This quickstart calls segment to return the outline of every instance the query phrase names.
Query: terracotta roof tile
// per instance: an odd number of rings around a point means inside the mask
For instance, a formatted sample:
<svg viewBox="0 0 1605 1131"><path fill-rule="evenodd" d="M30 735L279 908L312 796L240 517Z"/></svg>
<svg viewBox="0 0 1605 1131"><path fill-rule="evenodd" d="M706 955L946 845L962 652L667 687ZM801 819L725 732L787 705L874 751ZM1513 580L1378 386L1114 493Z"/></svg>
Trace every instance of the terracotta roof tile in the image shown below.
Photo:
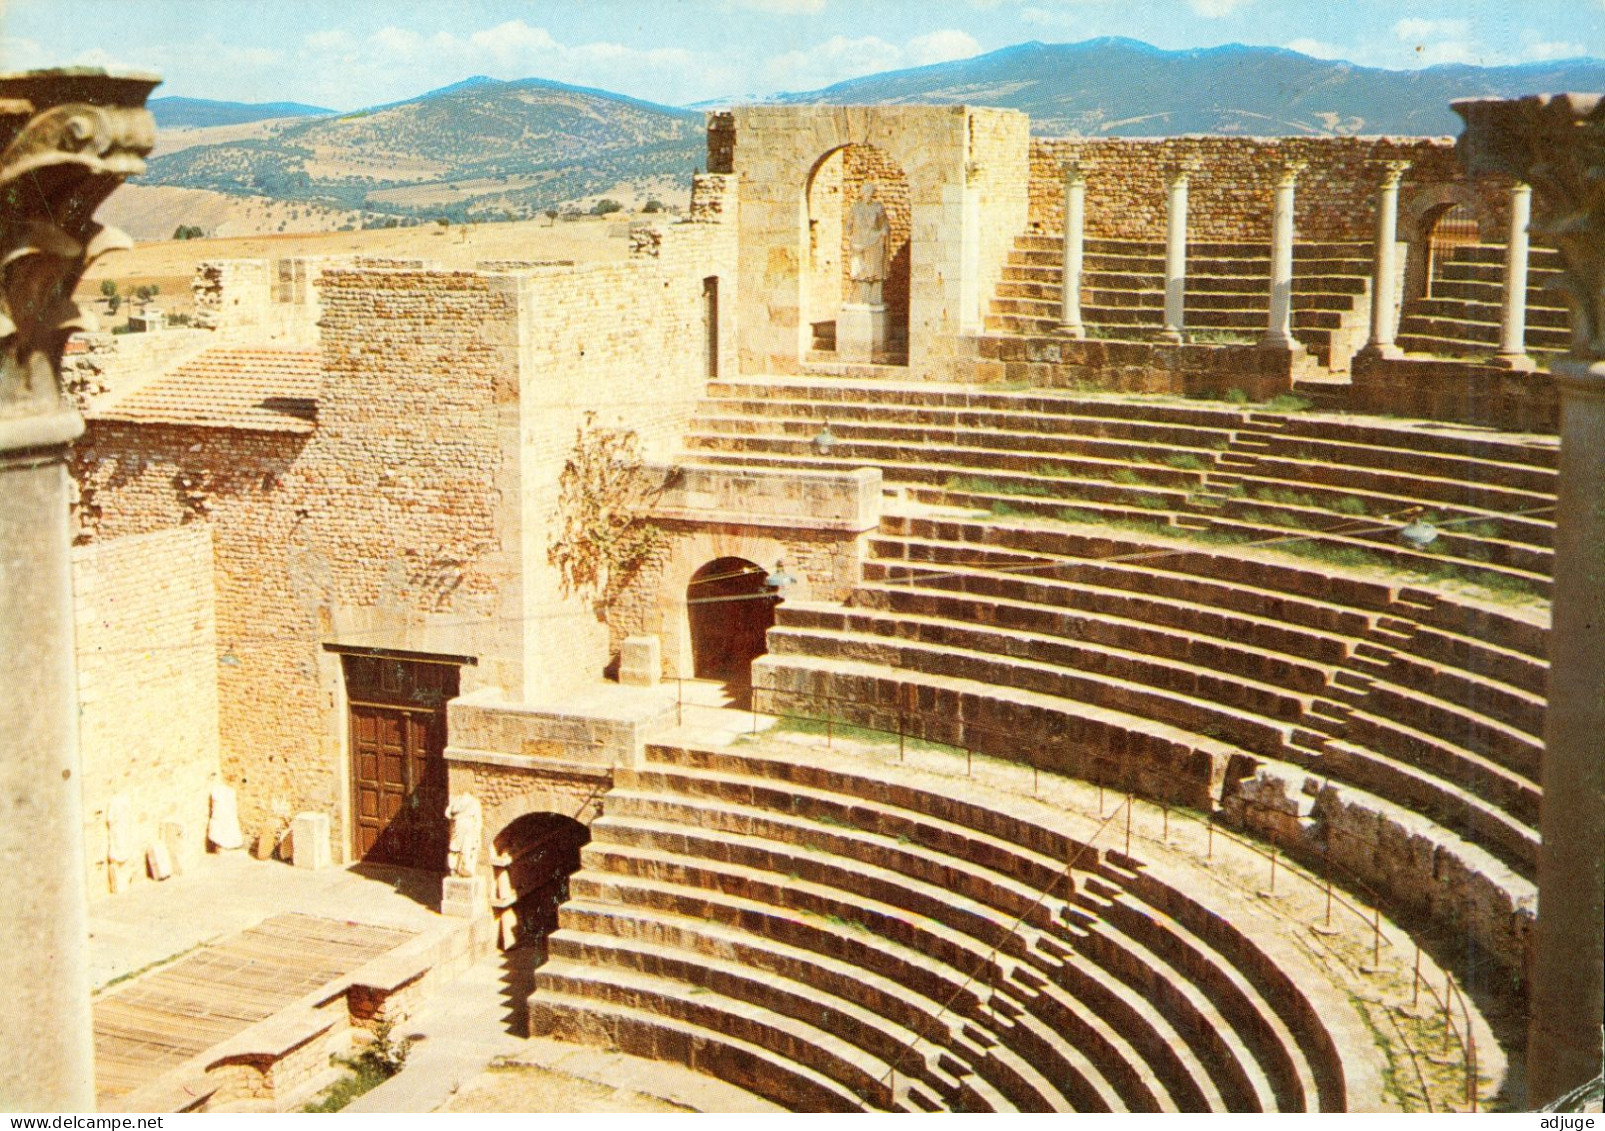
<svg viewBox="0 0 1605 1131"><path fill-rule="evenodd" d="M161 376L91 411L93 419L304 433L314 430L322 359L319 351L229 348L213 348L182 363Z"/></svg>

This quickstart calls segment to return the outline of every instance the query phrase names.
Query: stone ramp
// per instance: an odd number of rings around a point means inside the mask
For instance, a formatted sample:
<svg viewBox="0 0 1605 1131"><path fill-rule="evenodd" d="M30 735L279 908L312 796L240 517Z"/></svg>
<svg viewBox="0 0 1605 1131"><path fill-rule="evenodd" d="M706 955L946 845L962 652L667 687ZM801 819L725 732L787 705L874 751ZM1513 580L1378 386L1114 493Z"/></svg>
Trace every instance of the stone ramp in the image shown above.
<svg viewBox="0 0 1605 1131"><path fill-rule="evenodd" d="M294 913L279 915L210 946L159 971L101 995L93 1007L98 1106L104 1108L319 989L417 937L414 931Z"/></svg>

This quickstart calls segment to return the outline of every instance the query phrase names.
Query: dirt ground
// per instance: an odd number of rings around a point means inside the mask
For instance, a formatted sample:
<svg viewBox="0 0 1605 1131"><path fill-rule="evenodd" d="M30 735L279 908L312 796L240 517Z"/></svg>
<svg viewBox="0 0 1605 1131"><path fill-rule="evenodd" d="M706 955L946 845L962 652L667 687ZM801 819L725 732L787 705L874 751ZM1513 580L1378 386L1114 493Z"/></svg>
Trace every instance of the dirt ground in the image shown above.
<svg viewBox="0 0 1605 1131"><path fill-rule="evenodd" d="M510 1065L490 1068L468 1082L439 1110L445 1112L490 1113L494 1112L629 1113L688 1112L692 1109L639 1093L590 1082L530 1065Z"/></svg>
<svg viewBox="0 0 1605 1131"><path fill-rule="evenodd" d="M159 286L156 304L169 315L194 313L190 286L197 263L212 259L276 259L305 256L367 255L426 259L454 269L471 269L478 261L499 259L598 261L621 260L627 257L629 216L621 214L554 223L545 220L441 226L433 223L414 227L341 232L297 233L138 243L132 250L106 255L86 273L76 292L78 299L91 305L105 328L124 322L131 306L126 300L115 317L107 317L99 299L102 281L112 279L125 297L141 285Z"/></svg>

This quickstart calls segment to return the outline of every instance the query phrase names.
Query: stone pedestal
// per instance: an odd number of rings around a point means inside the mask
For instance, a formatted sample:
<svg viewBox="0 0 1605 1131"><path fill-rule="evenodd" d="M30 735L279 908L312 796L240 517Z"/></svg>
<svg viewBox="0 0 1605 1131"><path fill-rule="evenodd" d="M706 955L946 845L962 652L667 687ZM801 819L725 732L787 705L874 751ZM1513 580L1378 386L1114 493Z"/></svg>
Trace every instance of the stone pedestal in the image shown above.
<svg viewBox="0 0 1605 1131"><path fill-rule="evenodd" d="M489 908L488 885L486 878L482 876L465 877L447 876L442 880L441 915L451 917L474 918L487 912Z"/></svg>
<svg viewBox="0 0 1605 1131"><path fill-rule="evenodd" d="M662 664L660 639L655 635L637 635L626 638L621 647L618 677L620 685L648 688L658 686L661 678Z"/></svg>
<svg viewBox="0 0 1605 1131"><path fill-rule="evenodd" d="M330 844L330 820L327 814L316 812L303 812L294 817L291 827L292 855L293 865L297 868L316 870L332 866L332 856Z"/></svg>
<svg viewBox="0 0 1605 1131"><path fill-rule="evenodd" d="M1548 683L1538 869L1539 903L1532 971L1528 1071L1530 1104L1548 1102L1598 1072L1600 1066L1602 1005L1605 1000L1605 745L1605 546L1605 363L1567 360L1552 366L1561 397L1561 436Z"/></svg>
<svg viewBox="0 0 1605 1131"><path fill-rule="evenodd" d="M887 350L887 313L884 304L875 305L846 303L841 308L837 321L837 354L840 361L868 363L883 359Z"/></svg>
<svg viewBox="0 0 1605 1131"><path fill-rule="evenodd" d="M1562 257L1564 290L1571 308L1573 340L1570 356L1552 367L1560 396L1561 420L1547 698L1538 869L1539 901L1531 966L1526 1108L1538 1108L1593 1079L1600 1072L1605 1015L1605 728L1605 475L1605 237L1605 199L1597 187L1605 181L1605 95L1584 93L1457 101L1451 105L1467 122L1456 150L1471 174L1496 173L1519 183L1512 193L1512 246L1507 272L1504 348L1518 347L1515 301L1525 298L1525 280L1518 293L1513 269L1525 266L1515 227L1527 205L1526 184L1537 185L1533 231L1550 236Z"/></svg>

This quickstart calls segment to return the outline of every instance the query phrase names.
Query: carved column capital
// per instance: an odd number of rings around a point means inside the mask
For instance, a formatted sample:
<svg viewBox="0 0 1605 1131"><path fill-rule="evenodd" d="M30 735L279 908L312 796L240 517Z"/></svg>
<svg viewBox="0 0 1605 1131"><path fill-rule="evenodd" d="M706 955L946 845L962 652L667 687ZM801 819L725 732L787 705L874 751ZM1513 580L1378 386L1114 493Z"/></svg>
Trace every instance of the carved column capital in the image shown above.
<svg viewBox="0 0 1605 1131"><path fill-rule="evenodd" d="M1062 163L1060 167L1061 176L1066 184L1075 184L1084 185L1087 179L1085 167L1077 160L1071 160Z"/></svg>
<svg viewBox="0 0 1605 1131"><path fill-rule="evenodd" d="M1201 163L1196 160L1184 160L1165 166L1164 175L1167 187L1186 186L1191 176L1201 170Z"/></svg>
<svg viewBox="0 0 1605 1131"><path fill-rule="evenodd" d="M76 68L0 75L0 449L62 441L60 422L41 430L28 425L25 418L61 416L60 357L72 331L88 327L88 319L70 297L85 269L104 252L129 245L123 233L94 222L94 209L129 176L139 173L154 142L154 121L143 102L160 79L153 75Z"/></svg>
<svg viewBox="0 0 1605 1131"><path fill-rule="evenodd" d="M1308 162L1301 160L1293 160L1282 163L1279 167L1277 173L1277 188L1293 188L1297 179L1308 166Z"/></svg>
<svg viewBox="0 0 1605 1131"><path fill-rule="evenodd" d="M1381 187L1388 189L1397 189L1405 173L1411 168L1413 163L1407 160L1389 160L1381 164L1382 174Z"/></svg>
<svg viewBox="0 0 1605 1131"><path fill-rule="evenodd" d="M1535 188L1533 232L1544 235L1560 254L1564 266L1560 285L1572 310L1572 357L1589 360L1605 358L1605 94L1553 94L1510 99L1472 99L1453 102L1453 109L1467 122L1457 145L1457 155L1471 174L1503 174Z"/></svg>

